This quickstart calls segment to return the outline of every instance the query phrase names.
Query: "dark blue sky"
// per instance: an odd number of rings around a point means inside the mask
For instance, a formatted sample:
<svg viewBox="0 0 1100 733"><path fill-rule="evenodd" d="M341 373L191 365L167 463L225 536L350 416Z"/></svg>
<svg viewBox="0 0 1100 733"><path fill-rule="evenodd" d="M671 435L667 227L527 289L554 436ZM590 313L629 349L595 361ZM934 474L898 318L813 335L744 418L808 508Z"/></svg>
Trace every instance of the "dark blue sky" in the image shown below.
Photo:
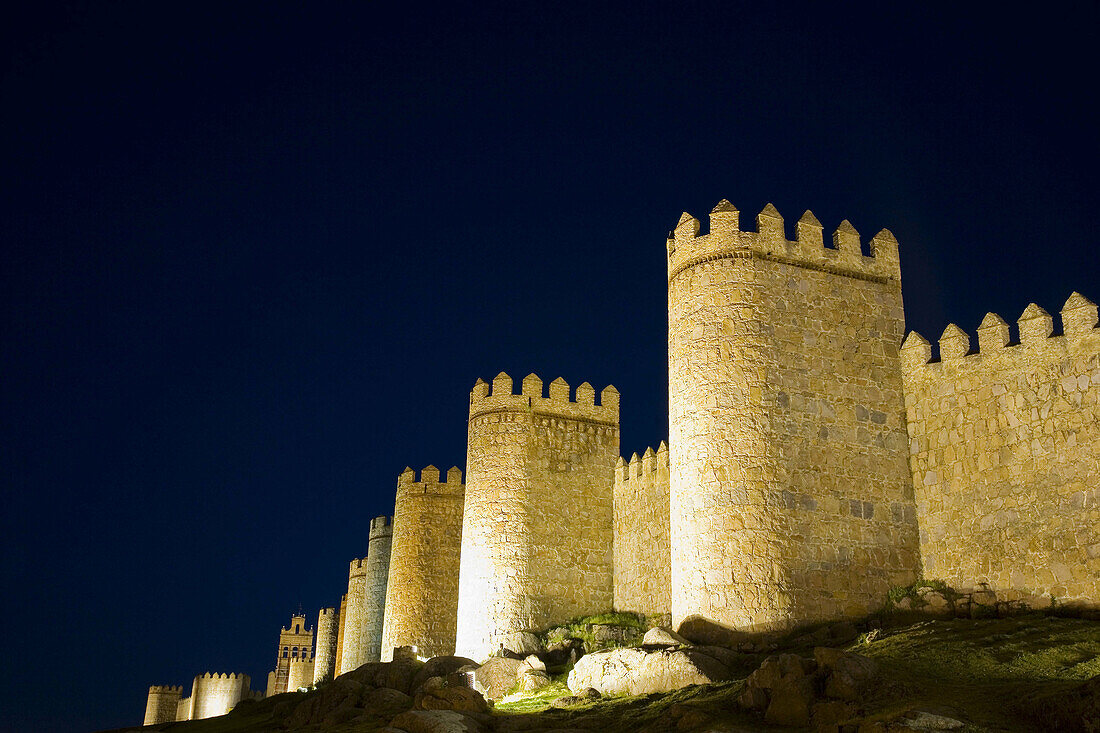
<svg viewBox="0 0 1100 733"><path fill-rule="evenodd" d="M868 238L885 225L900 239L908 325L935 339L949 320L972 332L988 309L1012 322L1031 300L1055 312L1073 289L1097 299L1097 3L1078 3L1026 13L907 6L912 14L875 16L737 5L489 7L310 3L297 8L276 3L79 3L33 3L4 18L0 84L0 451L0 570L8 614L8 662L0 670L0 730L81 731L141 722L148 684L184 684L203 671L246 671L262 689L281 625L300 602L310 613L339 601L349 560L365 552L368 520L392 510L393 485L403 466L464 464L466 395L475 380L501 371L617 386L621 392L624 454L667 438L664 236L684 209L703 216L724 196L740 207L747 222L770 200L792 223L809 207L830 231L846 217Z"/></svg>

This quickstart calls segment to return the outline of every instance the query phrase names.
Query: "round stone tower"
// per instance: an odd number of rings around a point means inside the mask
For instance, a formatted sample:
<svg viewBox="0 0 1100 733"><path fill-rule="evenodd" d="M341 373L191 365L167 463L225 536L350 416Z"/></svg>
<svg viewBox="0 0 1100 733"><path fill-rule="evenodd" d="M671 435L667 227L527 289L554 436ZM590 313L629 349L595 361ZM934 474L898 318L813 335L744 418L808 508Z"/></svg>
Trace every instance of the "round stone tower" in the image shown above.
<svg viewBox="0 0 1100 733"><path fill-rule="evenodd" d="M391 552L393 526L391 517L381 516L371 520L368 551L366 561L364 626L361 644L362 663L380 661L381 646Z"/></svg>
<svg viewBox="0 0 1100 733"><path fill-rule="evenodd" d="M148 693L147 704L143 726L172 722L176 720L178 706L182 690L182 686L151 686Z"/></svg>
<svg viewBox="0 0 1100 733"><path fill-rule="evenodd" d="M367 558L358 558L350 562L348 586L344 611L341 616L342 633L341 650L337 675L354 670L366 661L360 647L365 621L366 610Z"/></svg>
<svg viewBox="0 0 1100 733"><path fill-rule="evenodd" d="M619 447L619 393L610 385L602 391L600 405L594 404L595 392L587 382L577 386L575 399L571 401L569 385L559 378L549 385L549 397L543 397L543 381L533 373L523 380L521 394L513 394L512 378L501 372L490 386L479 379L471 393L467 462L467 478L462 526L456 654L483 660L514 632L547 627L574 617L610 609L613 601L612 504L614 467Z"/></svg>
<svg viewBox="0 0 1100 733"><path fill-rule="evenodd" d="M461 469L452 466L442 482L438 468L428 466L422 470L419 482L411 469L406 469L397 479L390 572L386 598L381 661L392 661L394 647L413 646L421 657L452 655L455 647L464 488Z"/></svg>
<svg viewBox="0 0 1100 733"><path fill-rule="evenodd" d="M338 674L349 672L366 663L379 661L392 533L391 517L380 516L370 521L368 552L366 557L351 561L349 569L349 580L345 611L341 615L342 633Z"/></svg>
<svg viewBox="0 0 1100 733"><path fill-rule="evenodd" d="M324 680L333 678L335 674L336 653L339 623L337 609L329 607L320 609L318 617L314 656L314 670L313 683L316 684Z"/></svg>
<svg viewBox="0 0 1100 733"><path fill-rule="evenodd" d="M685 213L668 240L670 447L670 497L673 620L723 629L775 629L805 622L864 614L880 603L891 586L911 582L919 564L911 478L909 474L899 353L903 324L897 242L885 229L870 242L871 256L863 256L857 231L845 220L835 232L832 247L824 247L821 224L807 211L796 225L796 241L787 241L783 219L770 203L757 218L757 232L740 231L738 210L724 200L711 213L709 234L699 235L699 221Z"/></svg>

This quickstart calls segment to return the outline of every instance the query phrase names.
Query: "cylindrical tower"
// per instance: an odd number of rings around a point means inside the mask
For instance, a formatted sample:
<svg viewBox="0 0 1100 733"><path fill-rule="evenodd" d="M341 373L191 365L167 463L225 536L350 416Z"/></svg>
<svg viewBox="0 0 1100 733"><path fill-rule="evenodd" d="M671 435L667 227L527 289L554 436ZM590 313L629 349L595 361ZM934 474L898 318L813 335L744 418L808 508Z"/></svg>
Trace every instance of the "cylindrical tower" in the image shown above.
<svg viewBox="0 0 1100 733"><path fill-rule="evenodd" d="M335 673L336 653L338 636L339 616L336 608L322 608L319 613L315 640L314 667L314 674L312 682L316 684L322 681L332 679Z"/></svg>
<svg viewBox="0 0 1100 733"><path fill-rule="evenodd" d="M872 258L862 255L858 234L845 220L835 232L831 249L823 247L822 226L808 211L797 223L797 241L787 241L782 218L770 203L757 218L757 232L740 231L737 209L723 200L712 213L710 234L699 236L699 222L685 213L668 242L670 476L673 621L757 631L864 613L880 603L891 585L912 581L917 562L912 486L909 474L898 347L903 329L897 242L885 231L872 240Z"/></svg>
<svg viewBox="0 0 1100 733"><path fill-rule="evenodd" d="M341 616L342 632L339 675L354 670L367 661L362 649L362 642L365 625L367 576L368 563L367 558L358 558L349 563L349 578L345 609Z"/></svg>
<svg viewBox="0 0 1100 733"><path fill-rule="evenodd" d="M512 394L512 378L501 372L491 387L479 379L471 393L466 486L463 519L456 654L483 660L512 632L543 628L576 616L612 608L612 516L613 470L619 447L619 394L611 385L602 392L600 405L594 404L595 392L587 382L577 387L575 400L570 400L569 385L559 378L549 385L549 397L543 397L543 383L534 373L523 379L521 395Z"/></svg>
<svg viewBox="0 0 1100 733"><path fill-rule="evenodd" d="M175 721L182 690L182 686L151 686L148 693L147 704L143 725L150 725Z"/></svg>
<svg viewBox="0 0 1100 733"><path fill-rule="evenodd" d="M371 520L368 553L366 560L365 607L363 632L360 645L362 659L360 663L377 662L381 660L381 647L393 530L392 517L381 516Z"/></svg>
<svg viewBox="0 0 1100 733"><path fill-rule="evenodd" d="M437 468L429 466L422 470L419 483L412 469L407 468L398 478L393 524L393 533L382 642L382 661L392 661L394 647L413 646L420 657L452 655L455 649L464 489L461 469L452 466L443 482Z"/></svg>

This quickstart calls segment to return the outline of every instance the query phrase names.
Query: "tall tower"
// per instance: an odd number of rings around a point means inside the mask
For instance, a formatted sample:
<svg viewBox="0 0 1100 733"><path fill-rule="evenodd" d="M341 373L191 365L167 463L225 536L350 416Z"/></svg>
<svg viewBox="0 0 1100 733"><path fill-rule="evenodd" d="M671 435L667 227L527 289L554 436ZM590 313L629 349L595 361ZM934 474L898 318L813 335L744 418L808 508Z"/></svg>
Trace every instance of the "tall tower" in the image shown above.
<svg viewBox="0 0 1100 733"><path fill-rule="evenodd" d="M338 674L354 670L363 664L380 661L381 638L392 535L391 518L383 516L370 520L368 552L366 557L351 561L349 571L349 581L345 611L341 617L343 633Z"/></svg>
<svg viewBox="0 0 1100 733"><path fill-rule="evenodd" d="M313 629L306 628L306 617L302 614L293 614L288 627L281 627L277 649L277 659L275 668L268 676L267 697L296 689L288 687L292 663L304 662L313 663Z"/></svg>
<svg viewBox="0 0 1100 733"><path fill-rule="evenodd" d="M335 676L337 643L338 639L339 615L336 608L323 608L319 611L316 635L315 660L313 683L316 684L327 679L331 679Z"/></svg>
<svg viewBox="0 0 1100 733"><path fill-rule="evenodd" d="M148 693L147 704L143 725L151 725L175 721L182 690L182 686L151 686Z"/></svg>
<svg viewBox="0 0 1100 733"><path fill-rule="evenodd" d="M740 231L738 210L724 200L711 213L709 234L699 235L699 221L685 213L667 241L668 266L672 595L673 619L743 629L784 628L806 621L864 614L881 601L891 585L910 582L919 569L918 547L899 355L904 326L897 241L884 229L870 241L871 256L863 256L858 232L845 220L835 232L831 249L824 246L821 223L808 211L797 221L795 241L787 241L782 217L770 203L757 217L757 232Z"/></svg>
<svg viewBox="0 0 1100 733"><path fill-rule="evenodd" d="M420 482L409 467L398 477L393 526L392 549L386 599L381 661L391 661L394 647L414 646L421 657L453 655L455 647L464 489L461 469L452 466L442 482L438 468L428 466L422 470Z"/></svg>
<svg viewBox="0 0 1100 733"><path fill-rule="evenodd" d="M595 391L587 382L577 386L575 400L570 400L568 383L559 378L549 385L549 397L543 397L543 383L534 373L523 379L521 395L513 395L512 379L502 371L490 386L479 379L471 392L467 465L467 479L463 517L456 654L480 660L495 650L504 636L517 631L544 627L580 615L612 608L612 511L613 471L619 448L619 394L612 385L602 390L600 405L594 405Z"/></svg>

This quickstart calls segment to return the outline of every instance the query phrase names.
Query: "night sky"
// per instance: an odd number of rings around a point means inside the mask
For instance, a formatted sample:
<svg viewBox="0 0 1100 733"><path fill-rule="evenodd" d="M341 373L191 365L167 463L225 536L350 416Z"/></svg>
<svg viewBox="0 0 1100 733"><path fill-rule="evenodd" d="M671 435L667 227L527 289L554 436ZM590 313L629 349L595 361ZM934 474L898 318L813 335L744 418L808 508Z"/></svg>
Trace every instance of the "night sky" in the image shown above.
<svg viewBox="0 0 1100 733"><path fill-rule="evenodd" d="M464 465L467 397L474 381L500 372L615 385L622 393L622 450L627 456L667 437L665 236L685 209L703 218L720 198L730 199L748 226L770 200L792 225L810 207L830 232L847 217L866 239L885 226L900 240L907 324L934 341L950 320L972 333L987 310L1013 322L1031 300L1055 314L1073 289L1100 298L1098 256L1097 2L1044 7L1031 12L914 9L906 16L783 13L759 4L497 7L236 3L29 3L4 17L0 83L0 482L0 568L8 645L0 671L0 730L81 731L140 723L149 684L184 684L205 670L247 672L262 690L281 628L301 603L315 624L318 607L338 604L350 559L365 554L369 518L392 512L395 478L404 467Z"/></svg>

